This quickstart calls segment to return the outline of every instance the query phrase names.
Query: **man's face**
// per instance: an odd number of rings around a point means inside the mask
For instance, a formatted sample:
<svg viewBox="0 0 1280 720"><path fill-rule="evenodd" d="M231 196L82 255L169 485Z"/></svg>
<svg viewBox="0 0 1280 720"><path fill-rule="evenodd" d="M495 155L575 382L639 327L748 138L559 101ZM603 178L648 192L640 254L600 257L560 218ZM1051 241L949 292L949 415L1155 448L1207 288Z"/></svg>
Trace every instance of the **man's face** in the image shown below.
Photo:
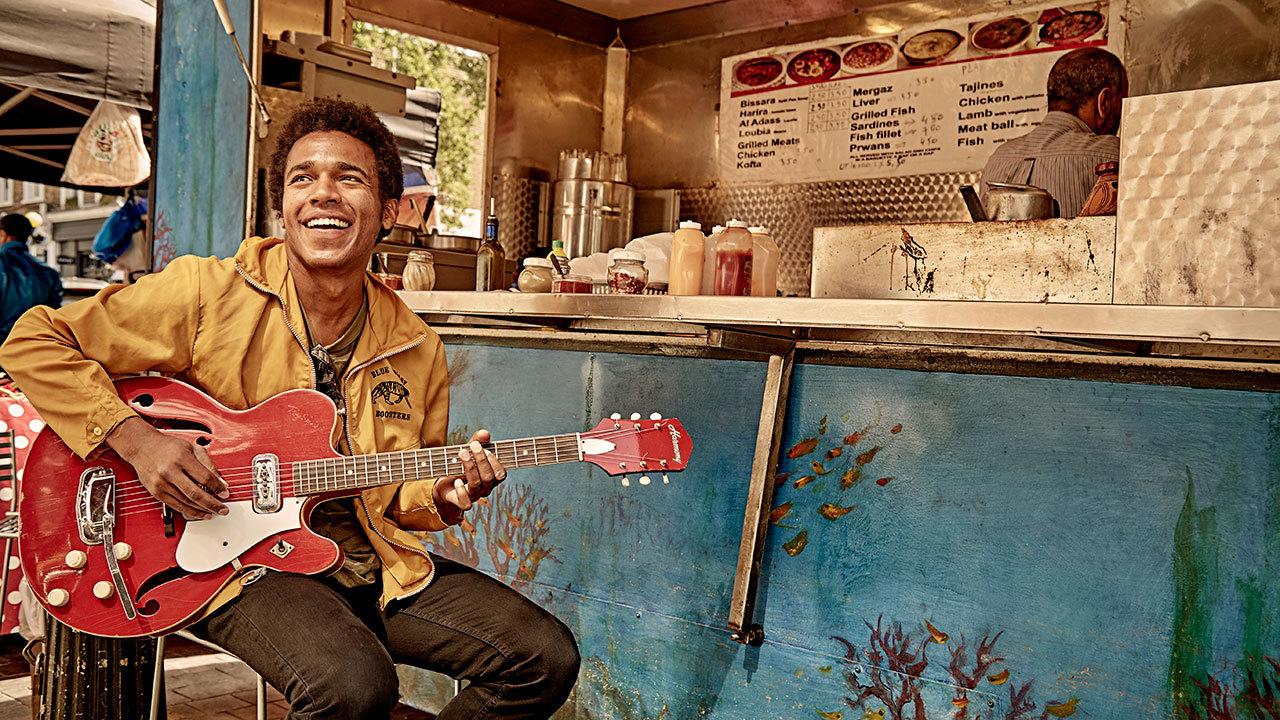
<svg viewBox="0 0 1280 720"><path fill-rule="evenodd" d="M395 220L398 206L395 200L380 201L375 157L369 146L350 135L335 130L306 134L293 145L286 159L283 182L282 213L286 234L286 248L292 260L316 271L362 271L366 266L380 230L391 227Z"/></svg>

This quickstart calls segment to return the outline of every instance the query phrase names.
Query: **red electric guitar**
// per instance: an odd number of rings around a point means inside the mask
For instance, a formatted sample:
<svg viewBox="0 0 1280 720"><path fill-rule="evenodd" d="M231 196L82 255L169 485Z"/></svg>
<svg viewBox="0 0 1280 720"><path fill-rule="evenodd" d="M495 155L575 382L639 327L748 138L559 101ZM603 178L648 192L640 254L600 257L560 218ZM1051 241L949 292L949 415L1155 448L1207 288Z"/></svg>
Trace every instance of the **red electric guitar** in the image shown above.
<svg viewBox="0 0 1280 720"><path fill-rule="evenodd" d="M145 377L117 381L116 391L136 411L160 430L204 446L231 489L228 515L188 523L178 513L165 511L139 482L131 467L110 450L89 463L80 459L47 427L34 442L19 486L20 553L22 569L35 595L54 618L78 630L107 637L136 637L169 633L193 621L221 588L260 567L313 575L339 566L343 556L335 543L309 530L309 515L318 503L380 485L457 474L459 445L348 457L334 453L329 441L337 417L332 401L313 390L290 390L246 411L232 411L190 385L169 378ZM676 419L621 419L616 415L587 432L494 442L487 446L508 469L586 460L611 475L640 474L640 484L686 467L693 443Z"/></svg>

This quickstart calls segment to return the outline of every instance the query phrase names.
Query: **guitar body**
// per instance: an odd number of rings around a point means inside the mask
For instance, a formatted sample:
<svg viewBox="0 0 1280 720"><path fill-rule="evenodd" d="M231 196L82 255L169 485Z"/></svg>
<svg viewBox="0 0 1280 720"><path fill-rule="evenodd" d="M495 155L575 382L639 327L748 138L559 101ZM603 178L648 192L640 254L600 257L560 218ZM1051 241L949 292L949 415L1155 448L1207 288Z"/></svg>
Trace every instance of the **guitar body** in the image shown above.
<svg viewBox="0 0 1280 720"><path fill-rule="evenodd" d="M232 490L229 515L189 523L173 511L167 527L160 503L143 487L130 466L109 450L91 461L81 460L47 427L34 441L20 484L20 561L29 585L52 617L78 630L109 637L136 637L168 633L192 622L223 587L257 567L307 574L329 571L341 562L342 554L333 542L310 531L307 521L312 508L320 502L352 492L317 495L305 499L295 496L289 465L295 461L337 458L328 441L337 415L330 399L311 390L290 390L246 411L232 411L193 387L169 378L144 377L119 380L116 391L135 410L159 430L203 445ZM114 538L119 573L136 609L136 617L128 619L112 580L105 542L85 542L81 528L92 513L82 507L84 477L105 471L114 473ZM264 451L279 457L281 509L270 513L254 512L250 468Z"/></svg>

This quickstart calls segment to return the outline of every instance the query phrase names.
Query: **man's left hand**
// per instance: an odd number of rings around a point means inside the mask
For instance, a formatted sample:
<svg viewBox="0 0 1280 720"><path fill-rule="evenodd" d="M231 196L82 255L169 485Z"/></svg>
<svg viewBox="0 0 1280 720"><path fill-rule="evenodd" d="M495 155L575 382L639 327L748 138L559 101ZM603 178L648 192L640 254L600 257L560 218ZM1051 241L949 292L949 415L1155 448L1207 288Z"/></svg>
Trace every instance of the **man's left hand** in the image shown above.
<svg viewBox="0 0 1280 720"><path fill-rule="evenodd" d="M475 500L488 496L506 477L506 469L494 454L482 448L482 444L490 441L490 434L486 429L480 429L473 434L466 448L462 449L458 455L463 474L441 478L433 488L434 499L438 508L447 503L463 511L470 509Z"/></svg>

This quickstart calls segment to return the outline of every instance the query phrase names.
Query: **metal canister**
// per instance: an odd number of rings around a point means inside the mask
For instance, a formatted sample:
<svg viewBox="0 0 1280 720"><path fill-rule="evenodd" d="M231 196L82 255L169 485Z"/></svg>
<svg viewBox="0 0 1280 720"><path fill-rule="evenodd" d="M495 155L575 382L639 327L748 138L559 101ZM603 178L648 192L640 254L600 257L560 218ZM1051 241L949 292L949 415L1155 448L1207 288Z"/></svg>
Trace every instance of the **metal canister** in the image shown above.
<svg viewBox="0 0 1280 720"><path fill-rule="evenodd" d="M625 246L631 237L634 208L634 187L626 183L626 162L624 156L584 150L568 150L561 153L560 176L554 185L551 231L551 240L562 240L567 256L574 258Z"/></svg>

